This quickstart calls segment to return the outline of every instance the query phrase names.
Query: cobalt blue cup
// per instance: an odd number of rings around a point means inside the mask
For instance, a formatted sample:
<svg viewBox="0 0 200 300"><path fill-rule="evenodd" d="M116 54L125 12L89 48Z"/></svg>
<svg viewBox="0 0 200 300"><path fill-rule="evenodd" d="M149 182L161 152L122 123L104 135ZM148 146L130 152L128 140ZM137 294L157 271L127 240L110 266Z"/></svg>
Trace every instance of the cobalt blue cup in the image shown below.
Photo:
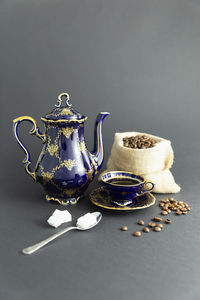
<svg viewBox="0 0 200 300"><path fill-rule="evenodd" d="M100 179L102 183L109 193L111 198L111 201L115 203L120 206L126 206L132 204L137 201L136 197L144 195L144 194L152 191L155 185L151 182L146 180L141 176L136 175L131 172L123 171L108 171L110 172L103 173L100 178Z"/></svg>

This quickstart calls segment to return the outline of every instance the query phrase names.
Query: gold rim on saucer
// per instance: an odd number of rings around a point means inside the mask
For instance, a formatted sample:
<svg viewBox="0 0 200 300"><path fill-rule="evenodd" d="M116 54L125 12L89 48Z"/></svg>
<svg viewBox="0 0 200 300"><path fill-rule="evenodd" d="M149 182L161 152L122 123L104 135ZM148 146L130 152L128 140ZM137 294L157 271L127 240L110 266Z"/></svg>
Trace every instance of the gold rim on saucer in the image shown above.
<svg viewBox="0 0 200 300"><path fill-rule="evenodd" d="M146 193L140 196L133 198L137 201L131 205L127 206L118 206L111 198L108 191L103 187L101 187L96 189L91 192L89 198L92 203L100 207L112 210L119 210L128 211L140 209L144 209L151 206L155 204L156 198L150 193Z"/></svg>

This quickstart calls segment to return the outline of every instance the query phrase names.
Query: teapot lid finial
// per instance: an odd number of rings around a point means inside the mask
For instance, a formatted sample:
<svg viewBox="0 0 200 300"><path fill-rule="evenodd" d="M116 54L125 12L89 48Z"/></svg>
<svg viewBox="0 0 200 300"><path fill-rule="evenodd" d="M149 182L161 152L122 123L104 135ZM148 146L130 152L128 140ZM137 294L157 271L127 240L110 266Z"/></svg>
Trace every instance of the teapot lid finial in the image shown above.
<svg viewBox="0 0 200 300"><path fill-rule="evenodd" d="M54 105L57 107L60 107L62 103L62 97L64 97L65 95L66 99L66 105L69 107L73 106L71 105L73 104L69 103L70 97L68 93L64 92L64 93L59 94L58 99L58 103Z"/></svg>
<svg viewBox="0 0 200 300"><path fill-rule="evenodd" d="M57 102L55 105L56 108L44 117L41 118L42 121L47 122L53 123L56 122L76 122L80 123L84 122L87 118L87 117L81 114L73 108L72 109L72 104L68 101L70 101L70 97L68 93L64 92L60 94L59 94ZM65 99L65 103L63 103L64 97Z"/></svg>

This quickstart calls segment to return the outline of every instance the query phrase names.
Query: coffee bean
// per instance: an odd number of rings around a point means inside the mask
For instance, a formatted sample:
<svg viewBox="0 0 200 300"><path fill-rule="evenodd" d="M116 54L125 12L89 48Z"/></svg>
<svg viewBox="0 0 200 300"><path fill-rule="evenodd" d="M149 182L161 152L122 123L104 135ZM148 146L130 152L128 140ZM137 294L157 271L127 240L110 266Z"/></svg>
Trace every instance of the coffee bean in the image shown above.
<svg viewBox="0 0 200 300"><path fill-rule="evenodd" d="M176 211L178 209L174 207L170 209L173 211Z"/></svg>
<svg viewBox="0 0 200 300"><path fill-rule="evenodd" d="M183 212L188 210L186 208L183 208L179 209Z"/></svg>
<svg viewBox="0 0 200 300"><path fill-rule="evenodd" d="M164 205L162 209L167 211L168 209L168 205Z"/></svg>
<svg viewBox="0 0 200 300"><path fill-rule="evenodd" d="M171 224L172 221L170 219L166 219L165 222L167 224Z"/></svg>
<svg viewBox="0 0 200 300"><path fill-rule="evenodd" d="M162 212L161 210L161 215L168 215L168 212L164 210Z"/></svg>
<svg viewBox="0 0 200 300"><path fill-rule="evenodd" d="M178 203L176 202L178 201L174 200L170 202L172 203L170 204L176 205Z"/></svg>
<svg viewBox="0 0 200 300"><path fill-rule="evenodd" d="M174 206L175 204L176 206L177 202L176 200L172 200L171 202Z"/></svg>
<svg viewBox="0 0 200 300"><path fill-rule="evenodd" d="M171 210L169 209L167 210L168 214L171 213Z"/></svg>
<svg viewBox="0 0 200 300"><path fill-rule="evenodd" d="M169 197L168 200L172 201L176 200L172 197Z"/></svg>
<svg viewBox="0 0 200 300"><path fill-rule="evenodd" d="M162 201L159 205L161 207L163 207L165 205Z"/></svg>
<svg viewBox="0 0 200 300"><path fill-rule="evenodd" d="M141 236L141 232L139 231L135 231L133 234L134 236L139 237Z"/></svg>
<svg viewBox="0 0 200 300"><path fill-rule="evenodd" d="M163 228L163 224L160 223L155 226L158 227Z"/></svg>
<svg viewBox="0 0 200 300"><path fill-rule="evenodd" d="M139 220L138 223L140 225L144 225L144 221L143 220Z"/></svg>
<svg viewBox="0 0 200 300"><path fill-rule="evenodd" d="M153 230L156 232L160 232L162 230L161 227L155 226Z"/></svg>
<svg viewBox="0 0 200 300"><path fill-rule="evenodd" d="M156 225L157 224L153 222L149 222L148 225L151 227L155 227Z"/></svg>
<svg viewBox="0 0 200 300"><path fill-rule="evenodd" d="M183 211L183 212L181 213L185 215L189 213L187 211Z"/></svg>
<svg viewBox="0 0 200 300"><path fill-rule="evenodd" d="M150 230L148 227L144 227L143 230L143 231L147 233L151 231Z"/></svg>
<svg viewBox="0 0 200 300"><path fill-rule="evenodd" d="M182 212L179 210L177 210L176 213L176 215L182 215Z"/></svg>
<svg viewBox="0 0 200 300"><path fill-rule="evenodd" d="M158 222L162 221L162 217L159 217L157 216L152 219L157 222Z"/></svg>
<svg viewBox="0 0 200 300"><path fill-rule="evenodd" d="M122 226L121 229L123 231L127 231L128 229L128 227L126 226Z"/></svg>
<svg viewBox="0 0 200 300"><path fill-rule="evenodd" d="M169 203L169 200L166 198L164 198L160 200L164 203Z"/></svg>

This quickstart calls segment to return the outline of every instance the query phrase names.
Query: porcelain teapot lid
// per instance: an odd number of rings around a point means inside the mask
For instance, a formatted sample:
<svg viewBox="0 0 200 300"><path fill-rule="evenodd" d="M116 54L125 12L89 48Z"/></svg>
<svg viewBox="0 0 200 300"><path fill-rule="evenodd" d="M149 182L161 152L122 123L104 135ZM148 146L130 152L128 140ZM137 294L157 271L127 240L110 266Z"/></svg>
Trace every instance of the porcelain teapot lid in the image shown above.
<svg viewBox="0 0 200 300"><path fill-rule="evenodd" d="M80 123L84 122L87 118L87 117L79 113L79 112L72 108L72 104L70 102L69 104L70 98L69 94L64 92L65 93L61 93L58 97L58 101L56 105L55 103L56 108L55 108L49 113L40 119L45 122L76 122ZM63 98L65 98L66 99L63 106Z"/></svg>

